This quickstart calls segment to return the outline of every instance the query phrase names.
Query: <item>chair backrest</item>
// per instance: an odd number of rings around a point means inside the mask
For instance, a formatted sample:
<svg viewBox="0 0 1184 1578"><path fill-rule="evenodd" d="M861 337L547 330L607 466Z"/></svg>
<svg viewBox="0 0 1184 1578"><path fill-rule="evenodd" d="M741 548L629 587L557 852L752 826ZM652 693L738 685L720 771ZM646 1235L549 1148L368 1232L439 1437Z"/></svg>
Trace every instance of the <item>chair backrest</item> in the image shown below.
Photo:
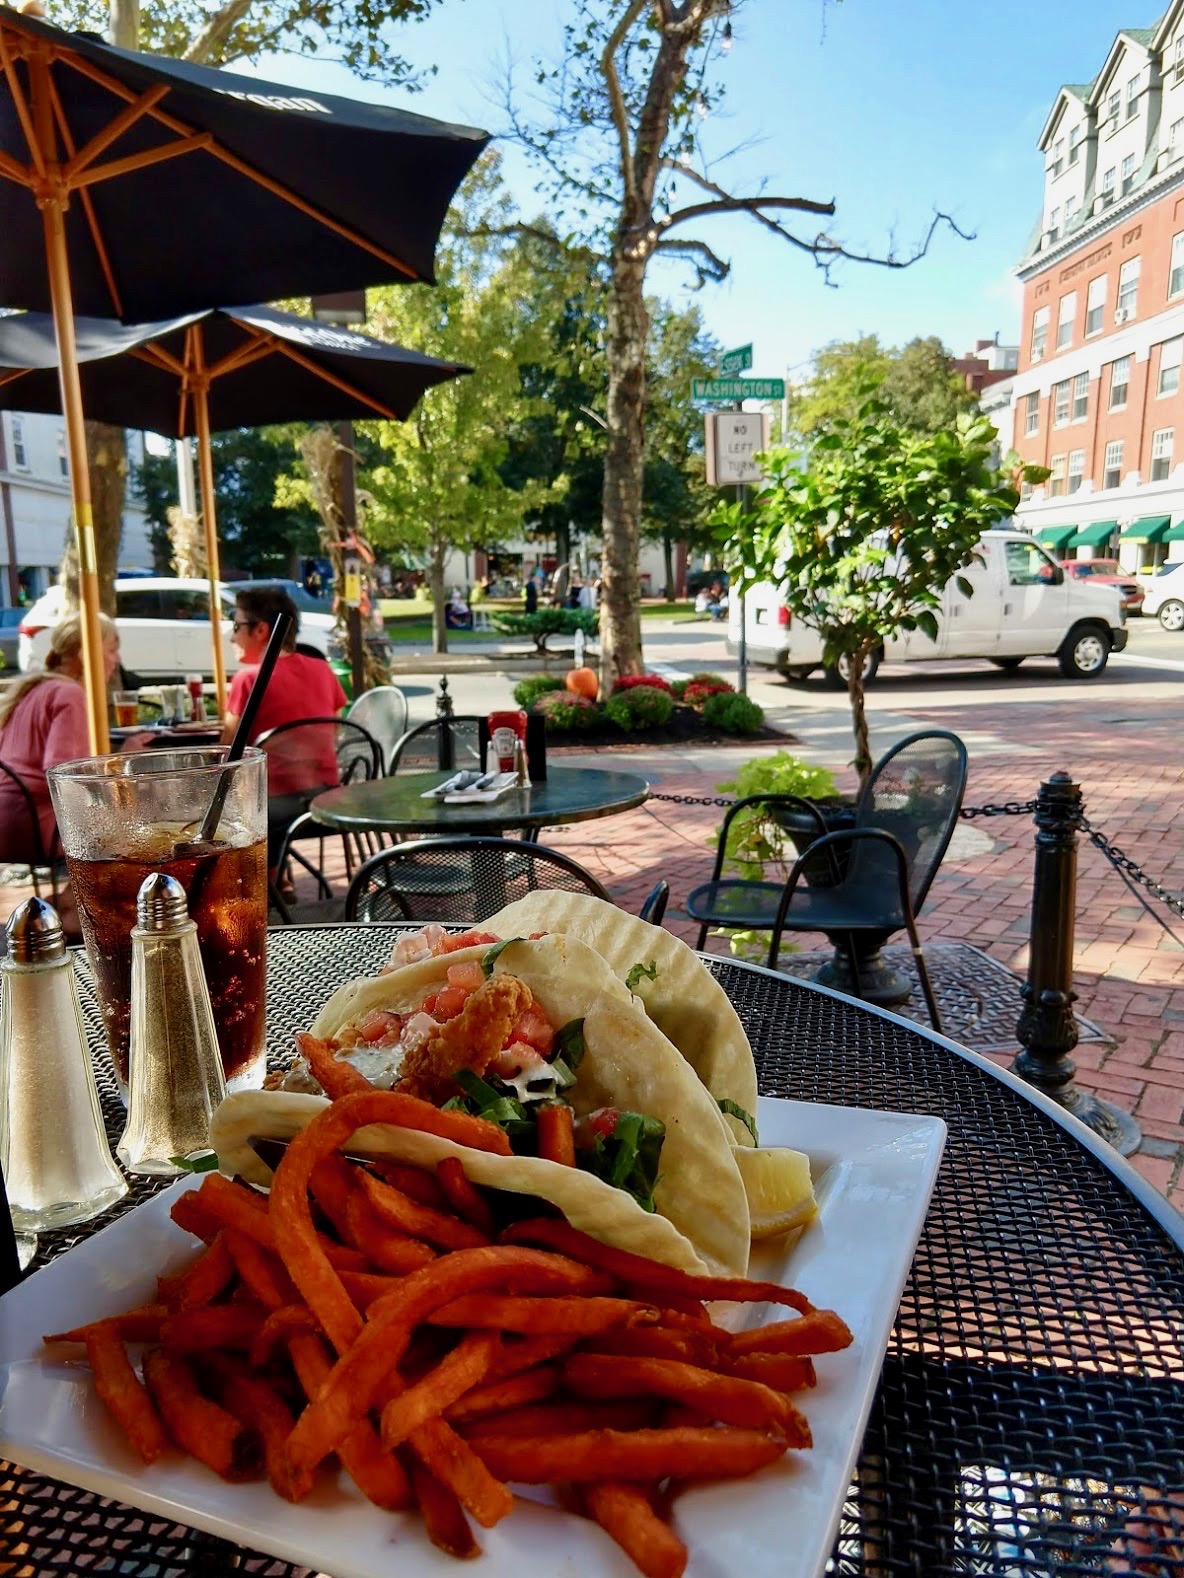
<svg viewBox="0 0 1184 1578"><path fill-rule="evenodd" d="M345 920L460 923L477 925L512 901L541 889L586 893L611 902L609 894L597 878L563 853L535 844L491 837L456 837L405 843L380 852L362 864L350 884L345 905Z"/></svg>
<svg viewBox="0 0 1184 1578"><path fill-rule="evenodd" d="M268 756L268 794L285 794L382 776L383 757L380 746L365 727L347 718L325 715L282 724L258 736L255 742Z"/></svg>
<svg viewBox="0 0 1184 1578"><path fill-rule="evenodd" d="M398 772L427 772L440 770L441 729L446 729L451 750L451 759L443 764L456 770L482 768L479 739L479 731L483 718L478 715L455 715L447 719L434 719L410 729L396 742L390 753L387 771L392 775Z"/></svg>
<svg viewBox="0 0 1184 1578"><path fill-rule="evenodd" d="M28 856L27 862L31 868L48 867L51 863L50 855L44 845L37 805L27 785L16 771L0 761L0 772L15 785L27 815Z"/></svg>
<svg viewBox="0 0 1184 1578"><path fill-rule="evenodd" d="M856 813L856 826L879 828L892 834L904 848L909 868L909 888L914 914L918 913L947 849L959 816L967 778L967 754L964 742L953 732L937 730L917 733L901 741L876 764L860 796ZM863 841L853 846L848 879L861 885L882 879L895 887L897 867L889 850L873 841Z"/></svg>
<svg viewBox="0 0 1184 1578"><path fill-rule="evenodd" d="M346 719L365 727L378 742L383 753L384 772L387 768L395 745L408 729L409 711L407 699L402 690L392 684L372 688L358 696L346 713Z"/></svg>

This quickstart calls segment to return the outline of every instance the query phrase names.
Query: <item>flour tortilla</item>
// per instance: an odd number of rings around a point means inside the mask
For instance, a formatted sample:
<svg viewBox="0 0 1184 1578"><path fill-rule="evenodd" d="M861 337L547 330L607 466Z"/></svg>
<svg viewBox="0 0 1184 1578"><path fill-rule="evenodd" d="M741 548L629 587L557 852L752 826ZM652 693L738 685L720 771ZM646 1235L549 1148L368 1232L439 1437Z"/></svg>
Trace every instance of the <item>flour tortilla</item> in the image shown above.
<svg viewBox="0 0 1184 1578"><path fill-rule="evenodd" d="M381 1153L417 1162L457 1154L473 1182L549 1200L576 1226L598 1238L673 1265L738 1276L747 1272L751 1222L744 1186L732 1154L731 1136L714 1100L681 1054L633 1002L631 995L598 954L577 939L552 934L536 941L511 941L497 956L493 973L508 972L522 979L555 1025L583 1018L585 1050L575 1086L566 1094L578 1116L609 1105L655 1117L666 1125L653 1213L645 1212L629 1195L586 1173L535 1158L491 1156L410 1130L369 1129L349 1148L369 1150L375 1136L382 1135ZM249 1134L286 1139L319 1109L320 1099L283 1092L245 1092L227 1099L216 1115L211 1137L224 1169L262 1182L267 1171L244 1142ZM311 1033L330 1040L368 1009L408 1012L445 982L449 965L485 957L489 947L480 945L352 983L335 993L316 1019Z"/></svg>
<svg viewBox="0 0 1184 1578"><path fill-rule="evenodd" d="M653 926L594 896L543 890L513 902L481 924L500 937L525 936L542 931L577 939L593 948L622 982L634 965L654 962L658 966L656 979L641 978L634 989L649 1017L684 1056L713 1097L730 1099L755 1118L757 1103L757 1081L752 1049L738 1016L723 989L688 945L662 928ZM726 1120L734 1143L752 1145L752 1135L742 1123L729 1115Z"/></svg>

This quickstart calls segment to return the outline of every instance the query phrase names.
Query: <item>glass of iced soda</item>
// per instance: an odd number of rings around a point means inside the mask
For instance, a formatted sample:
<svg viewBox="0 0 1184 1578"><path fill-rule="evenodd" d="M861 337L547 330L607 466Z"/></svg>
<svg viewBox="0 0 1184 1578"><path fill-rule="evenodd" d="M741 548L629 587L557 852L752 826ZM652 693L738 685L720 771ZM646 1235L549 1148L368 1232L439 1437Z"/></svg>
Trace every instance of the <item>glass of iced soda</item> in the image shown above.
<svg viewBox="0 0 1184 1578"><path fill-rule="evenodd" d="M59 829L121 1093L127 1092L132 932L139 886L154 871L171 875L185 888L197 932L228 1089L258 1088L265 1073L265 980L267 912L266 847L266 759L262 751L249 747L239 761L228 762L226 745L95 757L58 765L48 775ZM200 839L201 824L222 783L227 790L213 838Z"/></svg>

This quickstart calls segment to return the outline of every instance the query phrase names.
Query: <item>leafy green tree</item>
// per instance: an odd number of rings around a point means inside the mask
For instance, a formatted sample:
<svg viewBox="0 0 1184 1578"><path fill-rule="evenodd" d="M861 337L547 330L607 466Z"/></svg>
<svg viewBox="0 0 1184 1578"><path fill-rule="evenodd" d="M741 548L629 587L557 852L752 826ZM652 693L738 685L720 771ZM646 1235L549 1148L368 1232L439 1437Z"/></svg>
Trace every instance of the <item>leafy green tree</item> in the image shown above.
<svg viewBox="0 0 1184 1578"><path fill-rule="evenodd" d="M883 346L875 334L828 344L815 354L810 376L792 398L790 416L791 442L804 443L816 434L830 430L837 419L853 420L864 400L868 380L878 382L881 396L895 420L908 430L930 434L951 426L959 414L973 408L977 401L953 366L951 355L937 336L917 337L900 349Z"/></svg>
<svg viewBox="0 0 1184 1578"><path fill-rule="evenodd" d="M795 619L818 631L823 641L823 663L846 671L856 748L855 763L862 779L872 768L865 708L864 673L869 656L891 638L916 629L936 640L937 614L946 582L977 559L978 539L993 523L1012 513L1020 495L989 462L996 430L985 416L961 415L951 427L932 434L914 432L901 425L871 383L854 417L837 417L804 455L778 449L764 459L768 481L747 510L739 505L723 506L716 516L728 556L746 584L760 579L776 582ZM970 582L962 579L959 588L970 596Z"/></svg>

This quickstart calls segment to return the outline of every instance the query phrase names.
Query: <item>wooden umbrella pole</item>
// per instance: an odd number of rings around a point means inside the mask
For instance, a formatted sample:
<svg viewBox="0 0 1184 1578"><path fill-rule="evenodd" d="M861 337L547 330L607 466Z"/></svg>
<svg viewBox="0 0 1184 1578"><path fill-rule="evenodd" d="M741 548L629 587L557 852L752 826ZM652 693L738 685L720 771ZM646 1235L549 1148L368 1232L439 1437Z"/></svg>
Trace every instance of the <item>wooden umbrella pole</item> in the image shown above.
<svg viewBox="0 0 1184 1578"><path fill-rule="evenodd" d="M91 751L99 755L109 752L108 707L100 612L100 597L82 394L77 358L72 297L64 217L68 194L58 167L48 87L48 67L43 57L29 62L33 92L33 122L49 178L37 196L42 211L48 274L58 353L62 403L69 457L73 512L78 551L83 670Z"/></svg>
<svg viewBox="0 0 1184 1578"><path fill-rule="evenodd" d="M208 386L201 349L201 330L194 331L197 348L198 372L192 383L198 450L199 482L209 584L210 618L213 649L213 668L219 717L225 718L227 691L220 591L220 567L208 399Z"/></svg>

